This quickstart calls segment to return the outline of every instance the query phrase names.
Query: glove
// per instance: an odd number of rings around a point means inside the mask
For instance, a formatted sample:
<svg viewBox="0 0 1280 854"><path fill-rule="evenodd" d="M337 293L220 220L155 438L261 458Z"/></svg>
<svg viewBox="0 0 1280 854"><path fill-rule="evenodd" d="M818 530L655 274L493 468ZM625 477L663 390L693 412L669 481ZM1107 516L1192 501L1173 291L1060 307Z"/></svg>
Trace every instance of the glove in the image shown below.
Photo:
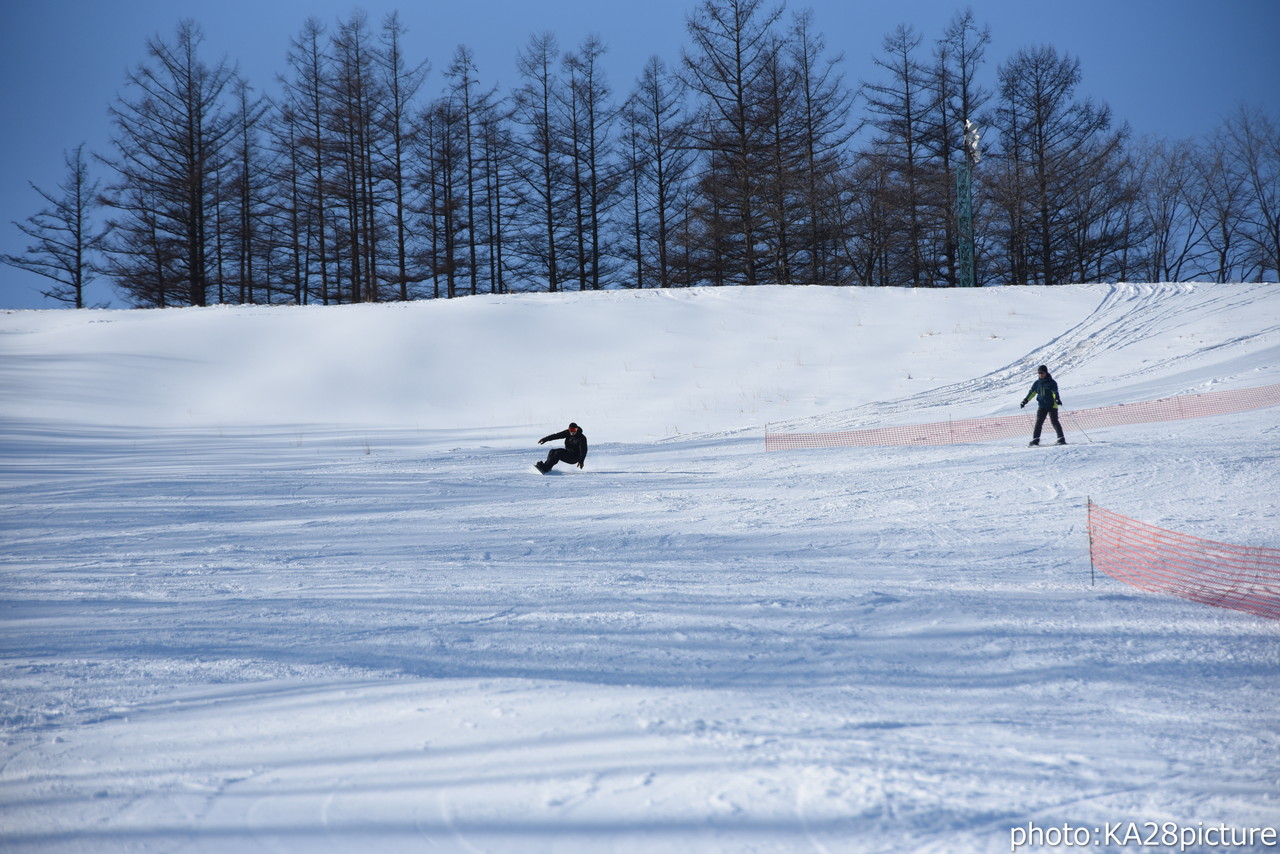
<svg viewBox="0 0 1280 854"><path fill-rule="evenodd" d="M583 462L579 462L577 465L579 469L583 469L584 468L584 464Z"/></svg>
<svg viewBox="0 0 1280 854"><path fill-rule="evenodd" d="M1020 404L1020 408L1025 408L1027 401L1025 400Z"/></svg>
<svg viewBox="0 0 1280 854"><path fill-rule="evenodd" d="M544 438L538 440L538 444L541 445L545 443L546 439Z"/></svg>

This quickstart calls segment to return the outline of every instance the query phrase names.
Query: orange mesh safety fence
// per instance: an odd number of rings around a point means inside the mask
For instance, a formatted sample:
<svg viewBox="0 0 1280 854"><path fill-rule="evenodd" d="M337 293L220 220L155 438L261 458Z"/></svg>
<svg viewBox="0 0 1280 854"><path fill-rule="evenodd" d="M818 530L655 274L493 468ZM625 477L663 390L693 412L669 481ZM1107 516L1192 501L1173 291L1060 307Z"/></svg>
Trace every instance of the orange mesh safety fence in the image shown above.
<svg viewBox="0 0 1280 854"><path fill-rule="evenodd" d="M940 445L968 443L1030 435L1034 420L1034 411L1028 414L960 420L923 424L828 432L802 433L773 433L766 428L765 451L849 446ZM1273 406L1280 404L1280 384L1238 390L1203 393L1089 409L1058 411L1066 431L1195 418L1232 413Z"/></svg>
<svg viewBox="0 0 1280 854"><path fill-rule="evenodd" d="M1280 549L1240 546L1220 543L1166 530L1119 515L1089 502L1088 523L1091 562L1094 567L1121 581L1143 590L1165 593L1205 604L1247 612L1271 619L1280 619Z"/></svg>

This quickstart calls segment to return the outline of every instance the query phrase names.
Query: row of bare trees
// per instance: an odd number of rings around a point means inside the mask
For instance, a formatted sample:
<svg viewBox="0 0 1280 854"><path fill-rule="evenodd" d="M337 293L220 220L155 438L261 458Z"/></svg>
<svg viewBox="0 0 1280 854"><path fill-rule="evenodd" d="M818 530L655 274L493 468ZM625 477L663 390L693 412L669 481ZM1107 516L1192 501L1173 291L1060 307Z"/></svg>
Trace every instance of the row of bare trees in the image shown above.
<svg viewBox="0 0 1280 854"><path fill-rule="evenodd" d="M458 47L434 96L423 92L431 69L405 56L405 31L394 13L375 28L359 11L331 29L311 19L291 42L274 97L259 96L229 64L203 61L199 25L185 20L170 41L155 36L112 111L114 150L94 159L108 177L95 181L82 148L67 156L67 180L21 228L34 241L25 255L0 259L52 279L49 297L80 306L93 275L106 275L130 302L142 306L404 300L514 291L782 283L953 287L957 282L956 171L968 162L973 174L976 273L979 284L1057 284L1075 281L1251 280L1280 275L1280 130L1269 116L1241 105L1208 141L1132 140L1106 107L1080 96L1080 62L1047 46L1019 51L995 69L995 90L981 86L990 36L969 13L958 14L934 43L904 25L884 38L876 80L851 90L809 12L789 17L757 0L705 0L687 19L689 43L675 69L653 57L625 97L616 98L602 66L606 48L595 36L564 53L550 34L535 35L517 58L518 84L506 94L485 85L470 49ZM964 142L969 126L981 127L985 149L979 161Z"/></svg>

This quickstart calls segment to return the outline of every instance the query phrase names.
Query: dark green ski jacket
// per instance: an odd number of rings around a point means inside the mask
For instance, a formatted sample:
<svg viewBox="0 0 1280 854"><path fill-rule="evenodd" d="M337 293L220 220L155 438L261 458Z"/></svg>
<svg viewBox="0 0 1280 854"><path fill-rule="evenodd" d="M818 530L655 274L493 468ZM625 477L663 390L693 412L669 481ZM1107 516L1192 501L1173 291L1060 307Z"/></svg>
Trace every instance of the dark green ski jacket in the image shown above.
<svg viewBox="0 0 1280 854"><path fill-rule="evenodd" d="M1050 377L1036 379L1028 394L1023 401L1023 406L1033 398L1037 399L1038 407L1042 409L1055 409L1062 405L1056 381Z"/></svg>

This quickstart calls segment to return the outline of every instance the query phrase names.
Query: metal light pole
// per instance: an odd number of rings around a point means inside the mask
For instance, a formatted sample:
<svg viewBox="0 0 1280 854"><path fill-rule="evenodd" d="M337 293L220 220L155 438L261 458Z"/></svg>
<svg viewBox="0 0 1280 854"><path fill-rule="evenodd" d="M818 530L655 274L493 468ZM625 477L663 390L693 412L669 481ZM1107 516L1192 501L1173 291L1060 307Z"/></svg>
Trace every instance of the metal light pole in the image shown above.
<svg viewBox="0 0 1280 854"><path fill-rule="evenodd" d="M957 287L972 287L976 285L976 273L974 257L973 206L972 187L972 168L979 160L979 135L976 126L966 119L964 140L965 152L956 173L958 236L957 265Z"/></svg>

